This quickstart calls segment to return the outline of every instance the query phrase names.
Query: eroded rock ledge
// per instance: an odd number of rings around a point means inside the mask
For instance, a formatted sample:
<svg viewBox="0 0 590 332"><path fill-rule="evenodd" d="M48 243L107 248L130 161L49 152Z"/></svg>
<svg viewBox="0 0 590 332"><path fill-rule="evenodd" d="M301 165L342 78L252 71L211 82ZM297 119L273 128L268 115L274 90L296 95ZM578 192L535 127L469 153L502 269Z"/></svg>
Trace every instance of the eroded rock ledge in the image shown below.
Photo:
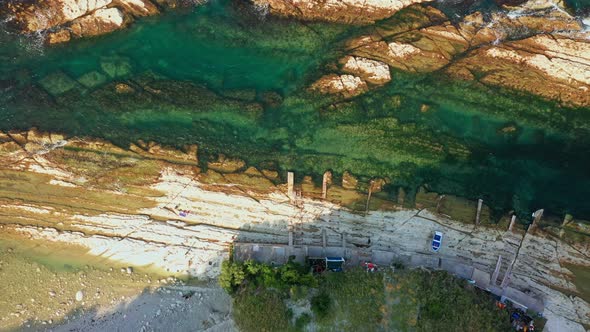
<svg viewBox="0 0 590 332"><path fill-rule="evenodd" d="M256 5L268 8L271 14L308 20L314 20L329 21L350 24L367 24L374 23L379 20L389 17L400 10L413 4L432 1L430 0L252 0Z"/></svg>
<svg viewBox="0 0 590 332"><path fill-rule="evenodd" d="M465 17L460 23L453 23L440 11L431 7L413 6L376 26L371 32L348 41L348 55L339 61L340 72L320 78L311 88L324 93L339 94L346 98L353 97L366 92L369 88L384 84L387 80L374 81L367 77L367 72L375 71L386 72L388 68L405 72L424 73L440 71L451 77L469 80L476 80L484 84L500 86L523 91L561 102L569 106L590 106L590 33L585 31L580 21L552 3L530 1L519 7L492 14L489 18L478 12ZM344 74L349 84L333 84L338 77L342 80ZM350 58L356 59L357 66L341 65L348 64Z"/></svg>
<svg viewBox="0 0 590 332"><path fill-rule="evenodd" d="M172 273L187 274L205 278L217 276L221 259L227 257L232 242L287 243L289 229L293 230L297 245L321 245L324 232L329 246L341 245L343 236L350 247L366 246L369 238L371 249L406 255L427 255L431 232L436 229L445 231L445 247L438 257L471 265L492 275L499 254L508 263L515 261L510 285L542 301L550 330L584 331L582 324L590 324L590 304L580 297L566 294L577 294L578 290L573 282L575 276L564 264L590 267L589 239L581 240L578 235L588 231L583 224L576 225L577 240L573 241L539 230L533 235L518 228L506 232L506 226L482 225L476 228L472 222L458 222L439 213L439 198L417 200L417 208L402 208L394 202L380 201L378 210L358 214L342 205L351 200L366 201L366 195L358 191L362 183L350 174L343 174L341 184L329 182L328 199L321 199L316 186L307 178L296 189L303 194L291 196L275 170L259 170L238 160L221 156L209 162L209 171L199 170L196 146L185 146L182 151L160 146L154 143L139 142L126 150L101 141L31 131L0 133L0 225L4 233L52 242L66 242L86 247L90 253L136 266L149 265ZM377 193L387 179L375 179L369 185ZM569 219L560 231L565 231L577 223Z"/></svg>
<svg viewBox="0 0 590 332"><path fill-rule="evenodd" d="M158 14L163 7L175 7L179 2L175 0L52 0L18 1L8 0L4 6L0 7L0 12L7 17L9 22L16 26L24 33L33 33L40 32L44 33L48 43L53 44L65 42L75 38L94 36L108 33L124 27L138 17L147 16Z"/></svg>

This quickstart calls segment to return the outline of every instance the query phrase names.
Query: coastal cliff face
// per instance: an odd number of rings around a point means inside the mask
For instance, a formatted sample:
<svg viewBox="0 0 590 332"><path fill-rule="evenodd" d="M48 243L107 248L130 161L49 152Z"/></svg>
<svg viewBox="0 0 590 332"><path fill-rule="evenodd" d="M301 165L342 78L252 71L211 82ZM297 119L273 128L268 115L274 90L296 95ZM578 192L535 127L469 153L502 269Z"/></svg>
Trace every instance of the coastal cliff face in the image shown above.
<svg viewBox="0 0 590 332"><path fill-rule="evenodd" d="M210 278L218 275L221 261L227 256L234 241L287 244L289 229L293 230L296 245L321 245L323 231L328 245L339 246L345 238L346 246L353 248L365 247L402 256L442 257L445 266L454 262L469 265L491 274L500 254L507 263L515 261L510 286L542 301L551 332L566 327L568 331L583 331L590 322L590 305L584 297L565 294L580 294L575 274L567 266L590 266L590 249L588 237L555 236L553 232L526 233L518 227L506 232L506 225L495 226L485 221L478 227L466 220L460 222L443 215L434 207L425 194L412 209L403 209L395 202L374 196L369 213L355 212L342 206L353 201L366 201L366 194L358 191L360 181L349 174L344 174L342 183L330 183L327 200L320 200L321 191L308 178L296 186L303 196L290 197L276 170L250 168L242 161L222 156L207 163L207 171L201 170L195 145L176 150L152 143L138 142L126 150L101 141L44 133L34 129L27 132L6 132L0 134L0 226L5 236L79 245L87 249L90 254L138 267L149 266L170 274ZM429 256L430 237L433 230L444 230L446 243L439 256ZM571 227L579 227L583 235L583 224L571 223L561 231L571 233ZM376 193L385 180L375 180L371 186Z"/></svg>

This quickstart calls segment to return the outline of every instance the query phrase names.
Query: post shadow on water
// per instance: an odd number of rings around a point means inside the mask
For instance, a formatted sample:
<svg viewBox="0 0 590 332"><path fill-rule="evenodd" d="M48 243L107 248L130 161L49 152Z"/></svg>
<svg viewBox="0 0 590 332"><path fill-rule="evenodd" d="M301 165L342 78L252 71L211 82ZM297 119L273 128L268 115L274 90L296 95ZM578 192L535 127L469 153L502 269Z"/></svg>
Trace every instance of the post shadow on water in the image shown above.
<svg viewBox="0 0 590 332"><path fill-rule="evenodd" d="M104 138L124 148L139 140L152 141L181 148L186 144L198 144L201 163L220 153L245 160L249 165L280 170L282 175L289 169L318 178L329 168L339 175L348 170L358 176L391 178L392 195L399 186L411 193L426 183L432 191L474 199L483 198L498 216L514 208L523 219L540 207L562 216L566 211L580 218L590 218L590 207L584 198L590 196L590 127L589 109L572 109L528 95L471 83L454 82L440 74L412 75L394 71L395 80L386 86L350 100L342 100L309 94L306 87L323 74L332 71L326 66L344 55L344 40L366 30L323 23L308 23L262 16L242 1L215 1L192 10L175 12L137 22L129 29L98 38L78 41L31 54L17 47L0 47L0 54L10 59L0 63L0 130L39 128L45 131L61 132L72 136Z"/></svg>

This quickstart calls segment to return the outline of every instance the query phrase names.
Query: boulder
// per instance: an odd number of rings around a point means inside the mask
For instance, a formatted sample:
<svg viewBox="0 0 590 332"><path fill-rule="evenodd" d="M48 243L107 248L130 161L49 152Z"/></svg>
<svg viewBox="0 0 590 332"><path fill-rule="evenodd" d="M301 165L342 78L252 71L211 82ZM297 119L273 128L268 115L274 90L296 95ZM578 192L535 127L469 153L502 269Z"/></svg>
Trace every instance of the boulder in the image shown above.
<svg viewBox="0 0 590 332"><path fill-rule="evenodd" d="M356 76L345 74L347 75L337 75L333 74L331 75L327 75L322 77L311 86L311 91L317 91L324 94L337 94L342 96L345 98L350 98L361 94L369 90L365 81Z"/></svg>
<svg viewBox="0 0 590 332"><path fill-rule="evenodd" d="M102 9L99 9L90 14L75 20L71 23L70 28L72 34L78 37L82 37L95 36L111 32L123 27L125 22L125 18L123 12L117 8L106 8Z"/></svg>
<svg viewBox="0 0 590 332"><path fill-rule="evenodd" d="M346 56L339 61L343 65L342 70L345 72L359 77L368 83L379 85L385 84L391 80L391 76L389 66L382 62L361 57Z"/></svg>

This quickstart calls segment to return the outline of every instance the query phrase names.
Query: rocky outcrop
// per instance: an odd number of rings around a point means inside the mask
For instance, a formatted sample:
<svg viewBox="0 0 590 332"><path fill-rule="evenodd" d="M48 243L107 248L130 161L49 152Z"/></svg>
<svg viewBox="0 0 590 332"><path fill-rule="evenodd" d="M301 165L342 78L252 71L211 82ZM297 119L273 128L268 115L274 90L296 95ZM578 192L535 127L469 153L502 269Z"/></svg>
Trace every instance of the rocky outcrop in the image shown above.
<svg viewBox="0 0 590 332"><path fill-rule="evenodd" d="M391 76L389 68L385 63L360 57L347 56L341 59L340 62L343 72L358 76L367 83L377 85L381 85L391 81Z"/></svg>
<svg viewBox="0 0 590 332"><path fill-rule="evenodd" d="M10 1L6 3L4 12L9 22L16 26L24 33L44 32L48 43L53 44L67 42L72 38L94 36L108 33L123 27L136 17L152 15L159 13L157 6L149 0L37 0L30 2Z"/></svg>
<svg viewBox="0 0 590 332"><path fill-rule="evenodd" d="M382 62L361 57L347 56L340 60L341 71L346 74L342 75L325 75L318 80L311 86L311 90L317 91L327 94L338 94L344 98L351 98L367 92L370 86L379 86L391 81L391 75L388 65Z"/></svg>
<svg viewBox="0 0 590 332"><path fill-rule="evenodd" d="M553 4L532 1L509 11L499 11L487 17L478 12L467 16L458 24L450 22L443 13L433 8L414 6L399 13L376 28L372 34L356 37L348 41L349 54L345 59L366 59L363 61L377 61L381 64L406 72L426 73L443 70L451 76L460 79L477 80L485 84L502 86L530 93L558 101L570 106L590 106L588 74L590 70L590 38L577 19ZM363 81L370 82L367 78L356 72L352 72L345 67L338 70L343 73L351 73ZM322 89L326 93L342 93L337 89ZM358 90L357 95L364 91Z"/></svg>
<svg viewBox="0 0 590 332"><path fill-rule="evenodd" d="M254 4L264 8L268 8L271 14L307 20L315 20L328 21L351 24L369 24L382 19L389 17L400 10L413 4L430 1L431 0L370 0L366 1L354 0L296 0L292 1L286 0L253 0Z"/></svg>
<svg viewBox="0 0 590 332"><path fill-rule="evenodd" d="M487 84L503 86L518 90L525 91L574 106L590 106L590 43L583 39L578 40L561 36L540 35L513 42L506 43L500 46L492 46L481 48L469 54L469 56L455 63L447 71L457 76L473 80L475 74L479 76L479 81Z"/></svg>
<svg viewBox="0 0 590 332"><path fill-rule="evenodd" d="M122 11L116 8L101 8L90 14L73 21L69 29L74 36L81 37L95 36L114 31L123 26L124 20L124 15Z"/></svg>
<svg viewBox="0 0 590 332"><path fill-rule="evenodd" d="M366 82L360 78L352 75L327 75L322 77L311 86L311 90L326 94L340 94L343 98L348 98L356 96L368 91L368 88Z"/></svg>
<svg viewBox="0 0 590 332"><path fill-rule="evenodd" d="M13 1L7 4L8 11L14 16L13 21L17 23L24 32L34 32L48 29L62 25L89 14L98 9L103 8L112 3L112 0L84 0L80 1L68 0L47 0L30 3Z"/></svg>

